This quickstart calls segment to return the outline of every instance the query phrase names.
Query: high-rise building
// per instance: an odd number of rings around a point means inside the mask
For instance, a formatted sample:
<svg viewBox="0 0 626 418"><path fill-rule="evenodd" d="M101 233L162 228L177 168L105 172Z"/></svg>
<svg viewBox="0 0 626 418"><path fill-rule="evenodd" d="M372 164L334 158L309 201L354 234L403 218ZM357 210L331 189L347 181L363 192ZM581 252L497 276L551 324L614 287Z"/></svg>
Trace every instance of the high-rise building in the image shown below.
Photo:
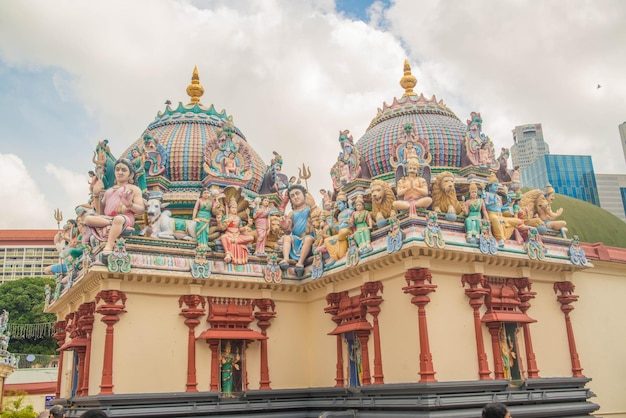
<svg viewBox="0 0 626 418"><path fill-rule="evenodd" d="M626 122L625 122L620 125L619 126L619 136L622 142L622 148L624 151L624 161L626 161Z"/></svg>
<svg viewBox="0 0 626 418"><path fill-rule="evenodd" d="M45 267L59 262L58 253L53 243L54 237L56 230L0 230L0 283L27 277L44 276L43 271Z"/></svg>
<svg viewBox="0 0 626 418"><path fill-rule="evenodd" d="M626 222L626 174L596 174L596 180L601 207Z"/></svg>
<svg viewBox="0 0 626 418"><path fill-rule="evenodd" d="M547 184L551 184L557 193L586 201L595 205L600 206L600 201L591 156L565 155L543 155L537 159L534 163L521 172L521 182L526 187L543 189Z"/></svg>
<svg viewBox="0 0 626 418"><path fill-rule="evenodd" d="M514 143L511 149L511 154L513 167L519 166L520 170L522 171L540 157L550 153L548 144L544 141L542 128L542 124L529 124L527 125L517 126L512 130Z"/></svg>

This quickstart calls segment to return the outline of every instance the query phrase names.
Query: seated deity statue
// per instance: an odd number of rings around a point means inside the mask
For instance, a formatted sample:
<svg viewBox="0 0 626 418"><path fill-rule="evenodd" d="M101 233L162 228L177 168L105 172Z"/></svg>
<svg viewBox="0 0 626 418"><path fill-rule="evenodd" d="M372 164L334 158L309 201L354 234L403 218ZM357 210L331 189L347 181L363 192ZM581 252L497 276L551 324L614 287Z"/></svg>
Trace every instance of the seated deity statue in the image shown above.
<svg viewBox="0 0 626 418"><path fill-rule="evenodd" d="M409 217L417 217L417 208L427 208L432 204L432 199L429 195L428 185L425 179L418 176L419 168L419 161L415 158L410 158L407 163L407 172L405 176L398 181L397 188L397 195L399 199L393 202L393 208L396 210L409 210Z"/></svg>

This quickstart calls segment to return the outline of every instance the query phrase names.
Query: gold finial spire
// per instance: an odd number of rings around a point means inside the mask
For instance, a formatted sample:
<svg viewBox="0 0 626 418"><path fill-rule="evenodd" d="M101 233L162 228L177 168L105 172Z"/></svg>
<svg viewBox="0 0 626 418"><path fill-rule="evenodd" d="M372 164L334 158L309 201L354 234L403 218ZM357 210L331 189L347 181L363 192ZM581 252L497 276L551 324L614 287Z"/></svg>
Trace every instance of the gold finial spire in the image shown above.
<svg viewBox="0 0 626 418"><path fill-rule="evenodd" d="M417 84L417 79L413 76L411 72L411 68L407 60L405 58L404 65L404 76L401 78L400 83L401 87L405 89L403 96L416 95L413 91L413 87Z"/></svg>
<svg viewBox="0 0 626 418"><path fill-rule="evenodd" d="M200 98L204 93L204 88L200 85L198 72L197 66L194 66L194 70L193 72L191 84L187 87L186 91L190 98L190 104L200 103Z"/></svg>

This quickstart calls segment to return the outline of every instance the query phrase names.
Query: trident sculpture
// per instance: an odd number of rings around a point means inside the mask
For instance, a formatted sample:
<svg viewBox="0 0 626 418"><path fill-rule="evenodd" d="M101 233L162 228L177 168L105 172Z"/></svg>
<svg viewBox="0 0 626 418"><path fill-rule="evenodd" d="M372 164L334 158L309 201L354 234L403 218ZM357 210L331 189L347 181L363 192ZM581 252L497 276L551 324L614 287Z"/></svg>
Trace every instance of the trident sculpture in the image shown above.
<svg viewBox="0 0 626 418"><path fill-rule="evenodd" d="M307 180L311 177L311 174L310 167L306 167L304 163L303 163L301 168L299 168L299 178L304 180L305 182L306 189L308 190L308 184Z"/></svg>

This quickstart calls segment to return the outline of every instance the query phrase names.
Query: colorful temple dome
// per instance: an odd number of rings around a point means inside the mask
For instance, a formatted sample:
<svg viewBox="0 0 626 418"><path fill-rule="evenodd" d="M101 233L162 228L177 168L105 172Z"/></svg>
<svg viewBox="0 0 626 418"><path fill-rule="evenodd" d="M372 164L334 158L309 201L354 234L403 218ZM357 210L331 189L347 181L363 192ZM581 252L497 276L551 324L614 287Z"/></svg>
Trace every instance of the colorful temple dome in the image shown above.
<svg viewBox="0 0 626 418"><path fill-rule="evenodd" d="M216 184L223 187L231 185L242 187L255 193L259 192L268 166L249 144L241 131L233 124L232 117L227 115L225 111L217 112L213 105L206 107L199 103L205 89L200 85L197 68L193 69L192 83L187 87L187 93L191 98L189 104L179 103L176 108L171 107L168 101L165 111L158 113L154 121L149 124L139 139L121 155L132 160L132 150L146 149L146 174L151 178L159 178L172 186L195 188Z"/></svg>
<svg viewBox="0 0 626 418"><path fill-rule="evenodd" d="M413 87L417 84L417 80L411 73L411 68L406 60L404 66L404 75L399 83L406 91L400 99L395 98L390 106L385 102L360 140L355 144L362 157L369 174L374 177L395 171L396 162L407 159L403 156L407 142L411 142L409 147L415 149L422 164L438 167L461 167L462 163L464 139L468 128L441 100L437 101L435 97L428 99L413 92Z"/></svg>

